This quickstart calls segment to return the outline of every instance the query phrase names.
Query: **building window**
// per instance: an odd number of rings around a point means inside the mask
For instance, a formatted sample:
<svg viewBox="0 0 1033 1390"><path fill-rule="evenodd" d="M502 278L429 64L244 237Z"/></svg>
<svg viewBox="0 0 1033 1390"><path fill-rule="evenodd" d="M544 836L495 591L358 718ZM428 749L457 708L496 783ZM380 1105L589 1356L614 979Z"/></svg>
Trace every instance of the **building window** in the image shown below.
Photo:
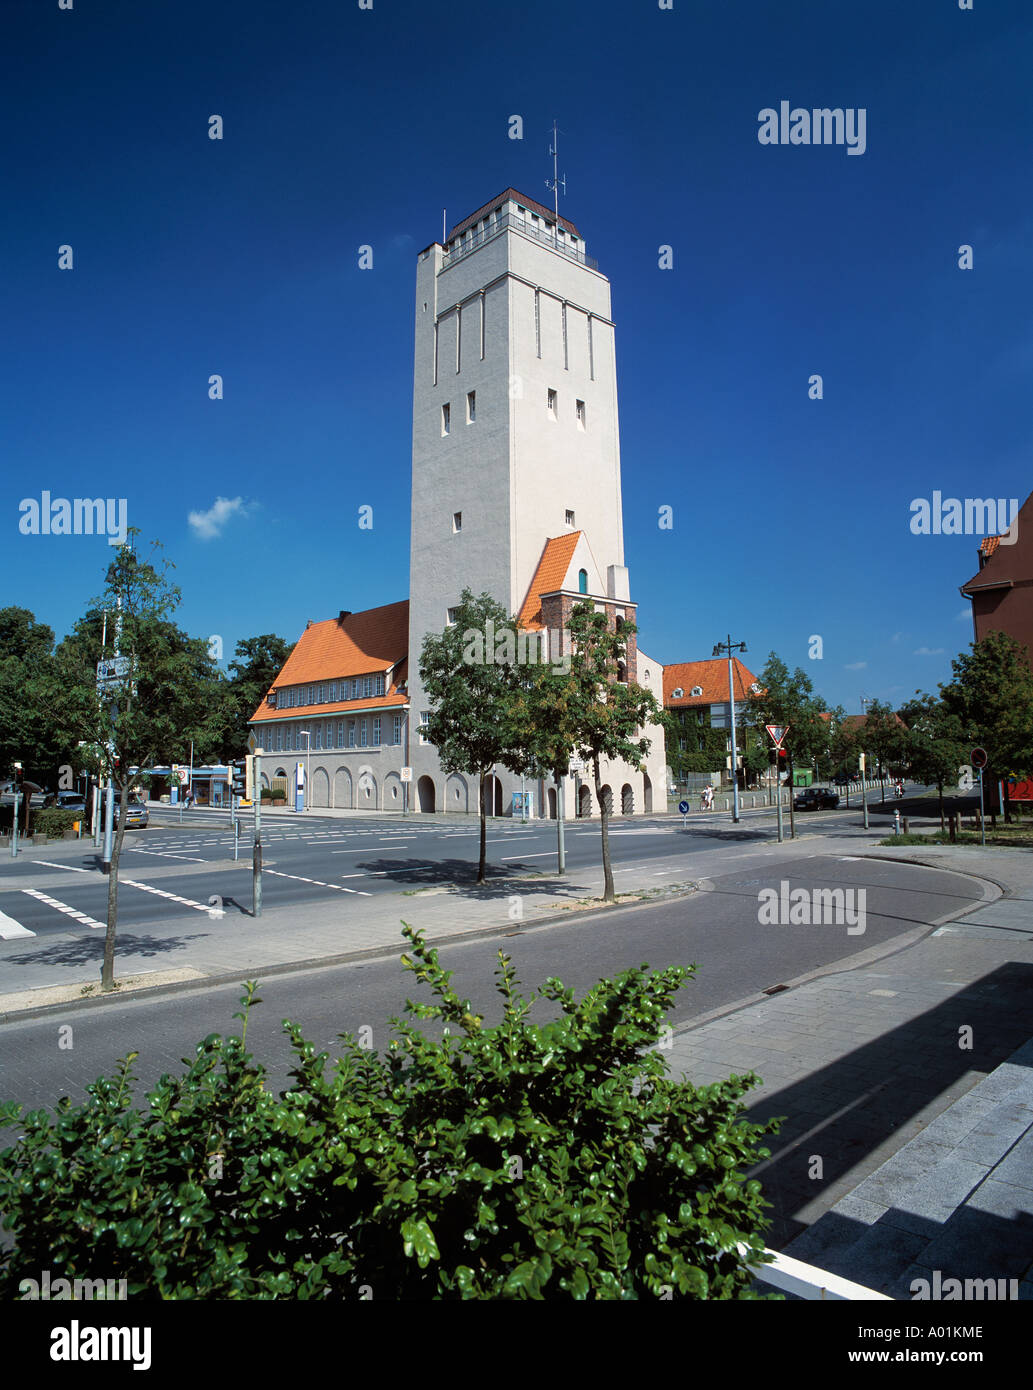
<svg viewBox="0 0 1033 1390"><path fill-rule="evenodd" d="M453 512L452 521L452 529L453 533L459 533L462 529L462 511Z"/></svg>
<svg viewBox="0 0 1033 1390"><path fill-rule="evenodd" d="M450 626L454 625L458 621L459 609L458 607L449 607L447 610L447 625Z"/></svg>
<svg viewBox="0 0 1033 1390"><path fill-rule="evenodd" d="M325 747L328 751L334 747L334 726L333 721L328 721L325 730Z"/></svg>
<svg viewBox="0 0 1033 1390"><path fill-rule="evenodd" d="M398 714L394 714L392 721L392 743L395 745L401 745L402 727L402 716Z"/></svg>
<svg viewBox="0 0 1033 1390"><path fill-rule="evenodd" d="M344 720L337 722L337 736L336 745L339 749L344 747L344 727L345 729Z"/></svg>
<svg viewBox="0 0 1033 1390"><path fill-rule="evenodd" d="M584 401L578 400L576 403L576 414L578 427L582 429L586 428L586 413Z"/></svg>
<svg viewBox="0 0 1033 1390"><path fill-rule="evenodd" d="M331 681L329 687L329 702L337 702L337 681Z"/></svg>
<svg viewBox="0 0 1033 1390"><path fill-rule="evenodd" d="M441 433L443 437L450 433L450 405L446 403L441 406Z"/></svg>
<svg viewBox="0 0 1033 1390"><path fill-rule="evenodd" d="M373 694L373 678L370 674L363 678L363 698L370 698Z"/></svg>
<svg viewBox="0 0 1033 1390"><path fill-rule="evenodd" d="M318 687L318 695L317 702L321 704L325 702L325 685L321 683Z"/></svg>
<svg viewBox="0 0 1033 1390"><path fill-rule="evenodd" d="M368 743L368 720L364 718L360 720L360 747L366 747Z"/></svg>
<svg viewBox="0 0 1033 1390"><path fill-rule="evenodd" d="M381 742L381 717L374 717L372 721L373 726L372 735L372 740L373 746L380 746Z"/></svg>
<svg viewBox="0 0 1033 1390"><path fill-rule="evenodd" d="M575 512L571 509L567 509L565 512L565 524L572 527L575 525Z"/></svg>
<svg viewBox="0 0 1033 1390"><path fill-rule="evenodd" d="M580 569L578 577L578 592L581 594L588 594L588 577L586 569Z"/></svg>
<svg viewBox="0 0 1033 1390"><path fill-rule="evenodd" d="M420 717L420 725L419 736L421 745L427 745L429 741L426 732L430 722L431 715L431 711L422 711Z"/></svg>
<svg viewBox="0 0 1033 1390"><path fill-rule="evenodd" d="M277 727L276 735L275 751L281 751L283 746L283 730Z"/></svg>
<svg viewBox="0 0 1033 1390"><path fill-rule="evenodd" d="M554 420L557 415L557 391L549 388L547 398L547 407L550 415Z"/></svg>
<svg viewBox="0 0 1033 1390"><path fill-rule="evenodd" d="M312 735L314 734L314 748L318 750L322 750L322 725L318 723L310 733L309 744L313 743Z"/></svg>
<svg viewBox="0 0 1033 1390"><path fill-rule="evenodd" d="M375 681L375 694L379 696L383 696L385 692L385 675L382 673L376 676Z"/></svg>
<svg viewBox="0 0 1033 1390"><path fill-rule="evenodd" d="M467 423L473 423L476 418L476 407L475 392L471 391L467 393Z"/></svg>
<svg viewBox="0 0 1033 1390"><path fill-rule="evenodd" d="M348 747L353 748L356 746L356 720L353 719L348 722Z"/></svg>

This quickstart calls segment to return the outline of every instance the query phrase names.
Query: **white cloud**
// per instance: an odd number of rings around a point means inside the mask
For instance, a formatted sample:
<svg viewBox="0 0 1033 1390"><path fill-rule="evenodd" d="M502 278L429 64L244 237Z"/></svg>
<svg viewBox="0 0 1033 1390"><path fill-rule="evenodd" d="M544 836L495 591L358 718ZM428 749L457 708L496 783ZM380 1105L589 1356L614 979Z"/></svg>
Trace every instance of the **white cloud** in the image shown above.
<svg viewBox="0 0 1033 1390"><path fill-rule="evenodd" d="M858 670L865 669L868 663L865 661L860 661L858 662L846 664L845 669L850 670Z"/></svg>
<svg viewBox="0 0 1033 1390"><path fill-rule="evenodd" d="M232 499L217 497L213 505L206 511L191 511L188 515L188 522L197 537L202 540L209 540L219 537L223 528L230 518L236 514L246 515L244 499L238 496Z"/></svg>
<svg viewBox="0 0 1033 1390"><path fill-rule="evenodd" d="M924 646L914 650L913 654L919 656L928 656L944 654L945 649L941 648L934 649Z"/></svg>
<svg viewBox="0 0 1033 1390"><path fill-rule="evenodd" d="M973 611L971 605L968 605L958 612L955 619L959 622L971 622Z"/></svg>

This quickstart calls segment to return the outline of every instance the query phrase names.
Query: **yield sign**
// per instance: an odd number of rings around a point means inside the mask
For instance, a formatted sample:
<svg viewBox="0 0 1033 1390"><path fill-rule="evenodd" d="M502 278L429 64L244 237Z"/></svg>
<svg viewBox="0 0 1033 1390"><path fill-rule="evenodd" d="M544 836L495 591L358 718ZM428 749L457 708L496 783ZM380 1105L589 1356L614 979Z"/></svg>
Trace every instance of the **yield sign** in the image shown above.
<svg viewBox="0 0 1033 1390"><path fill-rule="evenodd" d="M765 727L775 747L779 748L783 742L790 726L778 726L770 725Z"/></svg>

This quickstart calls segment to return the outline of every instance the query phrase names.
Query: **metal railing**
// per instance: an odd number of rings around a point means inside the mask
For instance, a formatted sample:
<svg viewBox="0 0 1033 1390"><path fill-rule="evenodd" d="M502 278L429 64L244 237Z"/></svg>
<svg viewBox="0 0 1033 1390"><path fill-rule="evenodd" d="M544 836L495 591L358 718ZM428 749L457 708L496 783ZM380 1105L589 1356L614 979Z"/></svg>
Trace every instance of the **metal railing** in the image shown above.
<svg viewBox="0 0 1033 1390"><path fill-rule="evenodd" d="M545 244L548 248L594 270L598 270L598 262L585 254L579 242L576 246L560 238L555 232L537 228L527 221L512 214L503 214L486 228L480 228L471 234L463 234L456 250L446 252L442 261L442 270L447 269L497 236L508 230L514 230L534 241Z"/></svg>

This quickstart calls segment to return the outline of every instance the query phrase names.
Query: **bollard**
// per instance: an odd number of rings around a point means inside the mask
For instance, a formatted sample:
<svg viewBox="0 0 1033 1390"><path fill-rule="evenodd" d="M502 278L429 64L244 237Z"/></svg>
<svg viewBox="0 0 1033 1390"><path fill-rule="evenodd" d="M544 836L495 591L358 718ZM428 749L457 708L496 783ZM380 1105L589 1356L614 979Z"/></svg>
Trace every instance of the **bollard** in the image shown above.
<svg viewBox="0 0 1033 1390"><path fill-rule="evenodd" d="M894 809L894 835L901 835L901 819L899 810Z"/></svg>
<svg viewBox="0 0 1033 1390"><path fill-rule="evenodd" d="M909 834L909 819L905 816L903 819L903 832L905 835Z"/></svg>

